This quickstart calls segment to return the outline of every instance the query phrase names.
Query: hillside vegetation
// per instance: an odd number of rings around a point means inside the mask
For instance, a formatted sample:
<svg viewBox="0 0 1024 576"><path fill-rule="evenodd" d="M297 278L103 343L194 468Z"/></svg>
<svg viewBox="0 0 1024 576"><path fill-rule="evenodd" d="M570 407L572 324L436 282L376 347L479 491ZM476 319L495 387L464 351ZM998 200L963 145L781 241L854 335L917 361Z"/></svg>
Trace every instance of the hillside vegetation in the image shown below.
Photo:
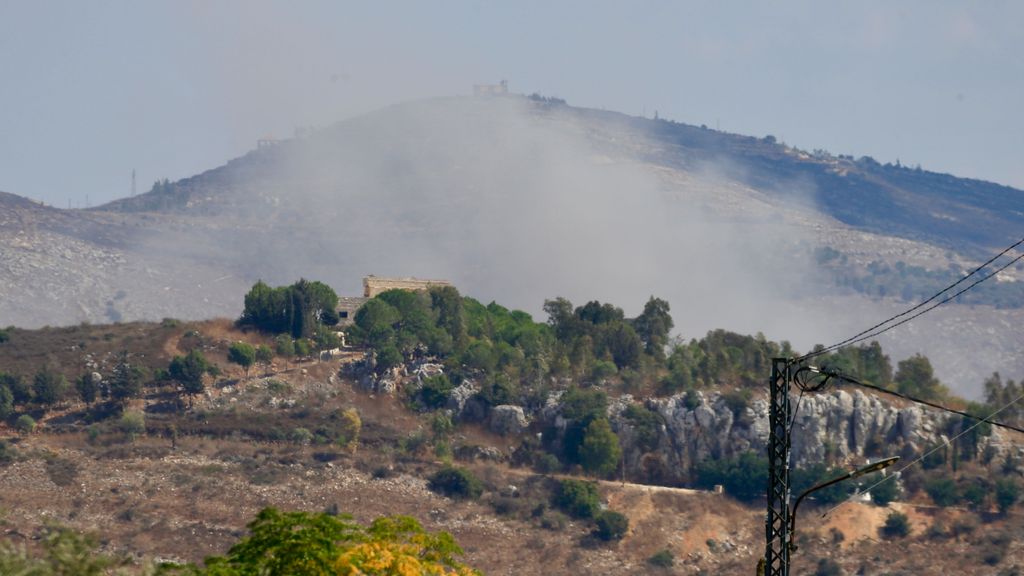
<svg viewBox="0 0 1024 576"><path fill-rule="evenodd" d="M382 537L413 562L437 561L455 571L464 563L487 572L626 574L655 569L681 573L742 573L752 568L761 549L765 462L757 451L706 454L667 487L656 465L671 431L662 406L677 406L696 417L754 423L771 357L794 354L791 345L720 330L686 342L669 337L674 323L667 302L651 296L638 316L630 318L616 305L594 301L578 306L561 297L546 301L547 322L493 303L485 305L448 287L424 292L388 291L369 301L345 330L350 349L319 337L332 317L303 293L329 295L327 286L303 281L280 289L258 284L249 292L240 320L68 327L39 330L7 329L0 350L5 439L0 446L0 498L8 528L31 539L29 549L7 548L0 558L46 563L49 518L88 532L102 527L101 551L121 564L125 553L204 565L208 573L233 573L279 537L259 527L293 524L340 533L321 558L328 563L376 550L371 538ZM922 554L907 555L907 549L928 549L928 560L1011 570L1019 561L1019 450L1010 436L997 446L992 430L957 419L936 420L955 441L941 451L902 445L925 459L896 480L871 489L875 504L848 503L828 518L802 520L799 565L807 573L831 561L844 570L921 569ZM885 387L981 411L948 394L922 355L892 365L879 344L873 343L826 356L820 361ZM830 477L849 464L835 450L793 472L797 489ZM1018 393L1018 384L995 375L984 384L992 407ZM301 329L263 313L285 301L297 303L291 318L304 318ZM844 501L853 485L823 495L815 502L827 508ZM466 553L456 564L454 542L438 531L450 532ZM885 453L887 439L879 437L866 452ZM394 514L410 514L415 520L370 522ZM306 512L281 517L267 506ZM1016 406L1000 418L1021 423ZM334 515L352 513L364 529ZM725 496L700 490L725 485Z"/></svg>

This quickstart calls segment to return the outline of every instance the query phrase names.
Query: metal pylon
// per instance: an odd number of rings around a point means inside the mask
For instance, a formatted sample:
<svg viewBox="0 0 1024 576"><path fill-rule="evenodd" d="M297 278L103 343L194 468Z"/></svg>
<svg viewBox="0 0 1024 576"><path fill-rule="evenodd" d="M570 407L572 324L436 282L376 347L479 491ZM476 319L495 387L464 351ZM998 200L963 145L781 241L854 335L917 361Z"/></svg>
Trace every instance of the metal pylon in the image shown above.
<svg viewBox="0 0 1024 576"><path fill-rule="evenodd" d="M773 358L772 363L772 372L769 384L770 392L770 405L769 410L770 432L768 444L769 476L767 492L765 576L789 576L791 543L790 524L790 484L789 477L791 408L789 398L790 385L792 381L794 364L791 358Z"/></svg>

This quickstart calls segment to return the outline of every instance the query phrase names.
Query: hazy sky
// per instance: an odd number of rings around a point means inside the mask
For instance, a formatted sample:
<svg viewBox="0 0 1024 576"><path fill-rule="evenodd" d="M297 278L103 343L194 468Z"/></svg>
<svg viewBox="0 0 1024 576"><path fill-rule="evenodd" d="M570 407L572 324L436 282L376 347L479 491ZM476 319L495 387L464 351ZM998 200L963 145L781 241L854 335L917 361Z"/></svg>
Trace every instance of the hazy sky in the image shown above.
<svg viewBox="0 0 1024 576"><path fill-rule="evenodd" d="M405 99L470 93L472 84L508 80L513 91L557 95L572 104L663 117L757 136L772 134L791 145L902 163L1024 187L1024 118L1020 112L1024 96L1024 3L1003 1L965 3L934 1L830 3L818 2L363 2L65 2L0 0L0 189L62 206L95 204L129 194L133 167L142 193L158 178L180 179L218 165L249 150L260 136L287 137L299 126L320 126Z"/></svg>

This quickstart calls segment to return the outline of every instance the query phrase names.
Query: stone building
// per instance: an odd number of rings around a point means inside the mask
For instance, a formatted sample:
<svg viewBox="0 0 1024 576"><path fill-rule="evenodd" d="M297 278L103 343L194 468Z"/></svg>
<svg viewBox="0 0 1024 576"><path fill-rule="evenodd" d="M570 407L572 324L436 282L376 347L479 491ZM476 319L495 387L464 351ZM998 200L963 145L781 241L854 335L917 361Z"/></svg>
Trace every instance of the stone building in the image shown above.
<svg viewBox="0 0 1024 576"><path fill-rule="evenodd" d="M382 277L378 277L371 275L363 279L364 298L372 298L381 293L393 289L400 289L414 291L420 291L427 290L433 287L442 287L453 286L450 282L443 280L420 279L411 277L394 278Z"/></svg>

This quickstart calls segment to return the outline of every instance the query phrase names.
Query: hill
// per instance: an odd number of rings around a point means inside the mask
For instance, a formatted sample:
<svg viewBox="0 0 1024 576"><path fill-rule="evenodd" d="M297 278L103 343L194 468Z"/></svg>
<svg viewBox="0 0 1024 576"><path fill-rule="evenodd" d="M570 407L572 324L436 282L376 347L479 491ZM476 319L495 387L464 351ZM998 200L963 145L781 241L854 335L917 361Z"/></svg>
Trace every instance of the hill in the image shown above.
<svg viewBox="0 0 1024 576"><path fill-rule="evenodd" d="M985 256L1017 239L1023 210L1020 190L914 169L797 150L775 141L602 111L575 108L544 98L447 98L405 103L257 149L220 167L92 210L55 210L3 196L2 257L0 324L30 325L238 314L238 295L259 278L279 284L301 276L325 280L343 292L358 293L358 279L367 274L448 278L470 293L536 312L547 297L638 302L652 293L667 299L679 313L679 334L691 339L719 327L793 341L800 349L841 339L953 280ZM993 289L973 291L963 305L930 315L883 342L900 357L923 351L934 358L944 379L966 394L994 370L1017 376L1021 369L1019 324L1024 296L1021 270L1010 268Z"/></svg>
<svg viewBox="0 0 1024 576"><path fill-rule="evenodd" d="M596 480L576 468L560 471L528 458L539 449L535 433L545 425L539 418L527 431L499 434L489 425L454 414L446 427L437 423L450 412L414 407L415 361L391 392L368 389L353 367L366 360L360 348L326 361L281 356L249 373L228 361L228 348L235 342L273 343L268 335L238 330L229 320L183 323L168 320L160 324L119 324L13 331L0 348L0 362L9 370L27 375L48 362L73 379L83 370L112 380L122 350L151 376L141 394L127 402L122 416L99 400L87 405L69 394L51 407L19 402L17 412L34 415L39 424L32 433L14 433L14 414L0 425L0 501L5 540L34 546L53 522L98 535L103 551L128 557L198 562L205 556L219 554L245 534L245 524L263 507L352 514L363 524L380 515L411 514L429 529L450 531L466 551L464 561L490 574L748 573L763 550L764 504L709 490L639 483L648 470L630 463L627 482L616 479L594 483L601 504L626 515L629 528L620 540L606 542L593 535L593 519L572 517L555 496L562 480ZM815 570L918 573L939 567L970 567L980 573L1001 573L1021 565L1019 505L1000 515L988 499L975 504L935 507L923 487L928 479L951 476L951 461L962 486L1018 466L1011 448L990 460L952 459L902 478L907 495L891 505L850 502L820 519L831 503L810 501L801 508L794 572L811 573ZM172 357L199 349L221 371L186 409L173 385L157 373ZM669 430L674 440L656 445L701 446L725 427L745 427L757 420L756 398L734 421L728 406L706 432ZM431 479L448 461L479 478L483 495L463 499L431 488ZM847 424L862 418L852 413L813 417L808 402L827 402L819 397L805 399L802 432L812 431L817 419L830 440L842 445ZM630 385L626 378L612 377L584 388L608 392L614 406L688 401L634 391L643 402L621 393ZM358 442L341 441L339 413L355 409L361 422ZM614 421L625 452L647 442L627 418ZM909 535L884 538L880 530L894 511L908 516ZM666 550L675 567L656 567L648 559ZM728 388L724 379L700 389L708 397ZM721 406L697 402L702 420ZM894 450L900 439L875 449ZM658 451L647 446L647 461ZM557 406L557 393L545 407Z"/></svg>

